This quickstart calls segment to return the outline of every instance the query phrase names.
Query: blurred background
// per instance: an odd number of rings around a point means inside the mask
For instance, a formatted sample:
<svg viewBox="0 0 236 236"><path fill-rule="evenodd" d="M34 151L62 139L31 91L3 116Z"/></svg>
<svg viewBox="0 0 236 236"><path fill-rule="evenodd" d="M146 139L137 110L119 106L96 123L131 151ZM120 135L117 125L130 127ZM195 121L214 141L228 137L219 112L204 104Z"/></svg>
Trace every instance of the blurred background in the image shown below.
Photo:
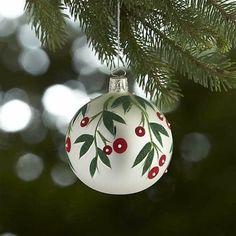
<svg viewBox="0 0 236 236"><path fill-rule="evenodd" d="M64 139L67 126L74 113L92 98L107 92L110 70L102 65L87 44L78 22L67 20L70 35L66 46L55 53L50 52L43 48L28 24L23 9L26 0L0 0L0 236L94 235L166 235L199 235L230 236L236 235L235 221L236 217L236 113L235 105L236 89L225 93L214 93L180 77L184 95L180 102L165 110L166 114L172 126L174 141L174 154L168 173L152 187L140 193L124 196L116 196L103 194L90 189L80 182L70 169L64 147ZM130 89L140 96L145 96L131 78ZM232 51L230 57L236 61L236 52Z"/></svg>

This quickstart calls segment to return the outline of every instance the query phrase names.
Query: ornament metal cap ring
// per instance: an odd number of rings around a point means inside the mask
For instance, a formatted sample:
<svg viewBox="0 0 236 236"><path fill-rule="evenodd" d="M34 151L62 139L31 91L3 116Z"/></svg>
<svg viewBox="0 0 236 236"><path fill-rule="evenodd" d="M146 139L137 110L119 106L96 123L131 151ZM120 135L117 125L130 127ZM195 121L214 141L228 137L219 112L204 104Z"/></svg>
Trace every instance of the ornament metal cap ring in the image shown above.
<svg viewBox="0 0 236 236"><path fill-rule="evenodd" d="M113 70L111 74L112 74L112 77L110 78L109 85L109 92L128 92L128 81L126 77L126 72L125 70L121 68L116 68L118 69Z"/></svg>

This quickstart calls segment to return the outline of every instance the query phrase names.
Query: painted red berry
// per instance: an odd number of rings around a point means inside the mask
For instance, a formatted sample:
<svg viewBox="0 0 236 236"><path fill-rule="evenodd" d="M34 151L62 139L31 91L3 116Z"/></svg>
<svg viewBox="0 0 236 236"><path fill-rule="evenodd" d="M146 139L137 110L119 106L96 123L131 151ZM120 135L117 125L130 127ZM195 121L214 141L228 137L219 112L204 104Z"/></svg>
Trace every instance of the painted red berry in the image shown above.
<svg viewBox="0 0 236 236"><path fill-rule="evenodd" d="M164 117L160 112L157 112L156 114L158 118L162 121L163 121Z"/></svg>
<svg viewBox="0 0 236 236"><path fill-rule="evenodd" d="M112 152L112 147L108 145L106 145L105 147L104 145L103 151L105 154L110 155Z"/></svg>
<svg viewBox="0 0 236 236"><path fill-rule="evenodd" d="M70 152L71 148L71 141L69 137L67 137L66 140L65 144L65 148L67 152Z"/></svg>
<svg viewBox="0 0 236 236"><path fill-rule="evenodd" d="M81 127L85 127L89 122L89 118L87 117L85 117L81 120L80 125Z"/></svg>
<svg viewBox="0 0 236 236"><path fill-rule="evenodd" d="M159 160L159 166L165 165L164 164L166 160L166 155L162 155Z"/></svg>
<svg viewBox="0 0 236 236"><path fill-rule="evenodd" d="M170 123L166 120L166 123L169 129L171 128L171 127Z"/></svg>
<svg viewBox="0 0 236 236"><path fill-rule="evenodd" d="M116 139L113 143L113 147L114 151L120 154L121 153L125 152L128 146L127 141L126 143L125 139L121 138Z"/></svg>
<svg viewBox="0 0 236 236"><path fill-rule="evenodd" d="M141 137L145 135L145 130L142 126L138 126L137 128L136 126L135 132L137 136Z"/></svg>
<svg viewBox="0 0 236 236"><path fill-rule="evenodd" d="M154 167L149 171L148 176L149 179L153 179L158 173L159 172L159 168L160 167L156 166Z"/></svg>

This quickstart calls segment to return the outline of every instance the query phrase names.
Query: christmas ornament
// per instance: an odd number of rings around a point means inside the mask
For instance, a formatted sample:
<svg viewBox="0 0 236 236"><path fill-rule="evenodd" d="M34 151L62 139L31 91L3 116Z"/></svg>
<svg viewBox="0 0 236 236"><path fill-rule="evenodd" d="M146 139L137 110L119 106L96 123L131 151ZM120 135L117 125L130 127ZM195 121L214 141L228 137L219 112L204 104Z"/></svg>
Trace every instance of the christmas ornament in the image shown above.
<svg viewBox="0 0 236 236"><path fill-rule="evenodd" d="M82 107L75 115L70 123L66 137L66 150L68 154L71 166L74 172L82 182L94 189L105 193L116 194L128 194L141 191L153 185L165 172L170 162L173 146L170 125L165 117L154 105L142 98L128 92L127 79L124 77L112 77L110 80L110 92L95 99Z"/></svg>
<svg viewBox="0 0 236 236"><path fill-rule="evenodd" d="M74 172L83 183L94 189L105 193L116 194L128 194L141 191L153 185L166 171L169 164L173 148L172 137L169 123L164 116L154 105L142 98L128 92L128 84L126 76L117 76L113 74L109 86L109 93L101 96L84 105L75 115L70 123L66 137L65 147L69 157L71 167ZM120 2L118 1L117 11L118 33L117 37L118 43L118 67L119 69L120 51Z"/></svg>

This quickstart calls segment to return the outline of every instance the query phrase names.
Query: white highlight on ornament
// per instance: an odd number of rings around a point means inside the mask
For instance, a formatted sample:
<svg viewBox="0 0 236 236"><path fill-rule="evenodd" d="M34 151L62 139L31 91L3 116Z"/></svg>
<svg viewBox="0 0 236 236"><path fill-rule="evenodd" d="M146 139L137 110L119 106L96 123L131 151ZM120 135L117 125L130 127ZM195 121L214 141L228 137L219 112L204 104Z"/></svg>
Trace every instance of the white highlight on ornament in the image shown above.
<svg viewBox="0 0 236 236"><path fill-rule="evenodd" d="M23 0L0 0L0 15L6 18L8 18L13 19L18 17L24 14L24 10L25 2L27 1Z"/></svg>
<svg viewBox="0 0 236 236"><path fill-rule="evenodd" d="M51 175L53 182L57 185L61 187L66 187L71 185L75 183L76 182L76 178L70 170L68 166L64 164L57 164L52 168L51 173Z"/></svg>
<svg viewBox="0 0 236 236"><path fill-rule="evenodd" d="M191 162L197 162L207 157L209 153L211 146L210 142L206 135L205 135L201 133L200 133L195 132L185 135L183 139L180 147L181 153L181 157L185 160Z"/></svg>
<svg viewBox="0 0 236 236"><path fill-rule="evenodd" d="M35 48L37 49L27 49L22 52L19 57L19 62L23 69L28 73L34 76L38 76L43 74L47 71L50 64L50 61L48 56L46 52L43 50L39 48Z"/></svg>
<svg viewBox="0 0 236 236"><path fill-rule="evenodd" d="M0 128L5 131L8 132L16 132L22 130L26 128L30 122L32 117L32 113L31 109L28 104L20 100L15 99L6 103L1 107L0 112Z"/></svg>
<svg viewBox="0 0 236 236"><path fill-rule="evenodd" d="M19 158L19 159L16 166L16 172L18 177L23 180L29 182L27 181L32 181L37 179L41 175L44 168L44 165L42 159L38 156L34 154L30 153L27 153Z"/></svg>

